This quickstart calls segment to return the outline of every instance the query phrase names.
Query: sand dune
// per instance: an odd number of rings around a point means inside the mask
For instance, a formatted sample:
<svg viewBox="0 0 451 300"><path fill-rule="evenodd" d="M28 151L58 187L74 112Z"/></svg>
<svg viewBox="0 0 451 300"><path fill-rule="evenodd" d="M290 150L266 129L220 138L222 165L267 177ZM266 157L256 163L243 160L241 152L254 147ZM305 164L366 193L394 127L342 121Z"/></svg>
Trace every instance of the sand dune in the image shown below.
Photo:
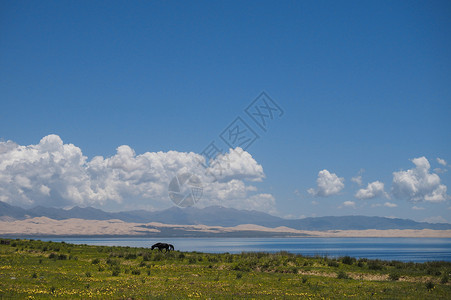
<svg viewBox="0 0 451 300"><path fill-rule="evenodd" d="M245 224L232 227L211 226L201 225L183 225L165 224L156 222L146 223L130 223L119 220L90 220L76 219L56 220L44 217L37 217L24 220L0 220L0 235L25 235L32 236L36 235L47 236L109 236L120 235L141 236L159 233L163 230L168 228L177 230L181 232L217 233L219 235L222 233L247 232L266 233L297 235L308 235L314 237L428 237L451 238L451 230L432 230L428 229L418 230L345 230L323 231L307 231L284 227L270 228L252 224Z"/></svg>

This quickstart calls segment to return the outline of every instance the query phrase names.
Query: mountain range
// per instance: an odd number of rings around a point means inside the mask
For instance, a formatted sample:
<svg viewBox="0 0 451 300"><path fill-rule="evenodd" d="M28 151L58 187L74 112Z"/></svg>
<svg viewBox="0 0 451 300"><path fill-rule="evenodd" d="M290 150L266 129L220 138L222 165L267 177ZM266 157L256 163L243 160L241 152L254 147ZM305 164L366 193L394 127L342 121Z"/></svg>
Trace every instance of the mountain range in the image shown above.
<svg viewBox="0 0 451 300"><path fill-rule="evenodd" d="M359 230L376 229L380 230L397 229L422 229L447 230L451 229L451 224L445 223L436 223L418 222L408 219L362 216L338 216L312 217L300 219L287 219L256 211L240 210L215 206L200 208L191 207L185 208L174 207L159 211L152 211L139 210L120 212L106 212L102 210L90 207L83 208L79 207L68 209L52 208L39 206L31 209L26 209L10 205L0 201L0 218L20 220L37 217L45 217L56 220L63 220L73 218L89 220L108 220L117 219L126 222L144 223L155 222L167 224L221 226L228 227L246 224L253 224L273 228L283 226L299 230L319 231L334 230Z"/></svg>

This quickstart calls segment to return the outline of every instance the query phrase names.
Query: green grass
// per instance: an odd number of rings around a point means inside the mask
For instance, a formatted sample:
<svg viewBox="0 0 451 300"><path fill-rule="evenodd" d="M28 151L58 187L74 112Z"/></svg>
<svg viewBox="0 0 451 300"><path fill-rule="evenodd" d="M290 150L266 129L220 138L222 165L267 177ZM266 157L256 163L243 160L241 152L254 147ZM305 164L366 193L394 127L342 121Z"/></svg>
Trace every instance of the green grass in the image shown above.
<svg viewBox="0 0 451 300"><path fill-rule="evenodd" d="M451 299L451 286L447 279L451 271L451 263L445 262L411 263L362 259L358 260L347 257L332 259L325 257L305 257L284 252L276 253L208 254L196 252L178 252L163 253L144 248L94 246L26 240L9 240L11 245L0 245L0 298L35 299L59 298L76 299L98 298L123 299L135 298L176 299L196 298L205 299L240 299L244 298L291 299L307 298L320 299L374 298L379 299Z"/></svg>

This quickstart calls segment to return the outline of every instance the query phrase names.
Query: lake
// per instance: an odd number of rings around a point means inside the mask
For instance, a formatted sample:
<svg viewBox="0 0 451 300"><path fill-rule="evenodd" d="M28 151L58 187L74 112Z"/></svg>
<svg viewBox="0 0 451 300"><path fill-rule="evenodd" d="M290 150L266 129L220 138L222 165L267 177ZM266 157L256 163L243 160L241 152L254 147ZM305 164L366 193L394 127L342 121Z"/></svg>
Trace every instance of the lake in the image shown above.
<svg viewBox="0 0 451 300"><path fill-rule="evenodd" d="M173 244L177 250L186 251L195 251L213 253L227 253L256 252L273 252L286 251L307 256L319 255L323 256L336 257L348 255L352 257L361 258L422 262L436 260L451 261L451 238L172 238L164 239L136 238L132 237L126 238L40 238L41 240L64 241L68 243L79 244L114 246L149 247L156 242L167 242Z"/></svg>

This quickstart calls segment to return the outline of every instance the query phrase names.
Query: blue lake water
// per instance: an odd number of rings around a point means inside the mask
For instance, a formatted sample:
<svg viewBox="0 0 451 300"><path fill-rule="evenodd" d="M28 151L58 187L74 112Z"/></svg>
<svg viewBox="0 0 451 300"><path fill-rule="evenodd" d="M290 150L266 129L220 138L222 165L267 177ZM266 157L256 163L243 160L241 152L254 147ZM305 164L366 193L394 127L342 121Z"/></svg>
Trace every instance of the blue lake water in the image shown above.
<svg viewBox="0 0 451 300"><path fill-rule="evenodd" d="M171 238L165 239L135 238L41 238L41 240L64 241L68 243L79 244L114 246L149 247L156 242L167 242L173 244L177 250L186 251L194 251L214 253L222 253L227 252L232 253L251 252L276 252L283 251L310 256L319 255L323 256L336 257L348 255L353 257L361 258L421 262L437 260L451 261L451 238Z"/></svg>

